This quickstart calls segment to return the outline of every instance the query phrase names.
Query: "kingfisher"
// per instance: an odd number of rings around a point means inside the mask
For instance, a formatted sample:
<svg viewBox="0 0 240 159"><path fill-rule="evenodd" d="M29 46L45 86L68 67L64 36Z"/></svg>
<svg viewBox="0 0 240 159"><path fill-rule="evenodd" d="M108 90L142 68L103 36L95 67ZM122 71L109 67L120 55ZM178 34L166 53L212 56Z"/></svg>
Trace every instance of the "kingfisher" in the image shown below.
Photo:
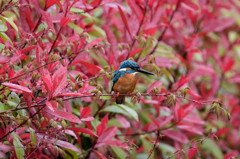
<svg viewBox="0 0 240 159"><path fill-rule="evenodd" d="M116 103L119 104L124 104L125 100L125 96L123 95L118 95L121 94L131 94L134 90L136 86L137 82L137 78L138 79L136 74L138 73L142 73L150 75L154 75L154 74L143 69L135 62L130 60L126 60L120 65L119 69L114 72L113 77L113 81L112 92L113 90L116 94L117 92Z"/></svg>

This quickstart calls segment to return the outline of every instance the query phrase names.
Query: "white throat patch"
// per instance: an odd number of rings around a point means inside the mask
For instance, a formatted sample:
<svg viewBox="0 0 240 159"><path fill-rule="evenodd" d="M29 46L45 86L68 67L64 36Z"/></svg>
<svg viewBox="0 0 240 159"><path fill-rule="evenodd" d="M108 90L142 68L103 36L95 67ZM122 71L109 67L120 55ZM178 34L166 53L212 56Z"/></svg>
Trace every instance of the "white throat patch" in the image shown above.
<svg viewBox="0 0 240 159"><path fill-rule="evenodd" d="M118 71L126 71L128 69L124 68L122 68Z"/></svg>

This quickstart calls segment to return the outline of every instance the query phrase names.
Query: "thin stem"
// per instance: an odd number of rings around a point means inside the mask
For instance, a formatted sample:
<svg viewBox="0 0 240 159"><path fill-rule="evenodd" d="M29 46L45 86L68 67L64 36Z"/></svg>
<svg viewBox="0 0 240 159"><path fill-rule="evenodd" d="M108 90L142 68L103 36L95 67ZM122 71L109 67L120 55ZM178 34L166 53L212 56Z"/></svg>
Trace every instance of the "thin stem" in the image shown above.
<svg viewBox="0 0 240 159"><path fill-rule="evenodd" d="M150 53L149 55L152 55L156 50L160 41L162 41L163 38L168 28L169 27L164 27L164 28L161 34L158 38L157 41L158 41L156 45L155 45L153 49ZM170 25L173 18L175 14L180 6L182 0L178 0L177 5L176 3L176 7L171 14L168 22L168 25ZM142 59L144 60L147 58Z"/></svg>

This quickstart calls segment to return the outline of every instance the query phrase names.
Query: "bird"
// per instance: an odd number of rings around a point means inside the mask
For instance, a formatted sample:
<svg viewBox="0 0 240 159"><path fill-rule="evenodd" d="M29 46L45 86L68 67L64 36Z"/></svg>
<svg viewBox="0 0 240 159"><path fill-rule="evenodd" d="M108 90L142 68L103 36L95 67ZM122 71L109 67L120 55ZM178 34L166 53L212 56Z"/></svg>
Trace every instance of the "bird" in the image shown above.
<svg viewBox="0 0 240 159"><path fill-rule="evenodd" d="M120 66L119 69L114 72L113 76L113 80L112 91L115 91L113 92L117 93L116 99L116 103L119 104L124 104L125 102L125 96L123 95L118 95L121 94L131 94L134 90L136 86L137 82L137 73L142 73L150 75L154 75L154 74L145 70L141 68L140 68L139 64L133 61L129 60L125 60Z"/></svg>

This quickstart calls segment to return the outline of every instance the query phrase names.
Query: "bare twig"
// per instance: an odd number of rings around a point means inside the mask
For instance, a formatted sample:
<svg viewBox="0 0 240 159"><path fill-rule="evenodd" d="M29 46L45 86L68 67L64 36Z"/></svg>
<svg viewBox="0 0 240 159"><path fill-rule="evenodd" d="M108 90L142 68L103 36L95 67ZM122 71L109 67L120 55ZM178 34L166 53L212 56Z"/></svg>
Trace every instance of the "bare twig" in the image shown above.
<svg viewBox="0 0 240 159"><path fill-rule="evenodd" d="M157 41L158 41L152 50L149 55L152 55L155 51L157 48L160 41L162 41L163 38L168 28L169 27L165 26L161 34L158 38ZM169 26L175 14L180 6L182 0L178 0L175 8L171 14L169 20L168 21ZM146 59L145 57L142 61Z"/></svg>
<svg viewBox="0 0 240 159"><path fill-rule="evenodd" d="M149 159L151 156L156 147L158 142L159 142L160 138L160 132L158 130L156 136L157 134L157 138L154 144L153 148L150 153L147 159Z"/></svg>

